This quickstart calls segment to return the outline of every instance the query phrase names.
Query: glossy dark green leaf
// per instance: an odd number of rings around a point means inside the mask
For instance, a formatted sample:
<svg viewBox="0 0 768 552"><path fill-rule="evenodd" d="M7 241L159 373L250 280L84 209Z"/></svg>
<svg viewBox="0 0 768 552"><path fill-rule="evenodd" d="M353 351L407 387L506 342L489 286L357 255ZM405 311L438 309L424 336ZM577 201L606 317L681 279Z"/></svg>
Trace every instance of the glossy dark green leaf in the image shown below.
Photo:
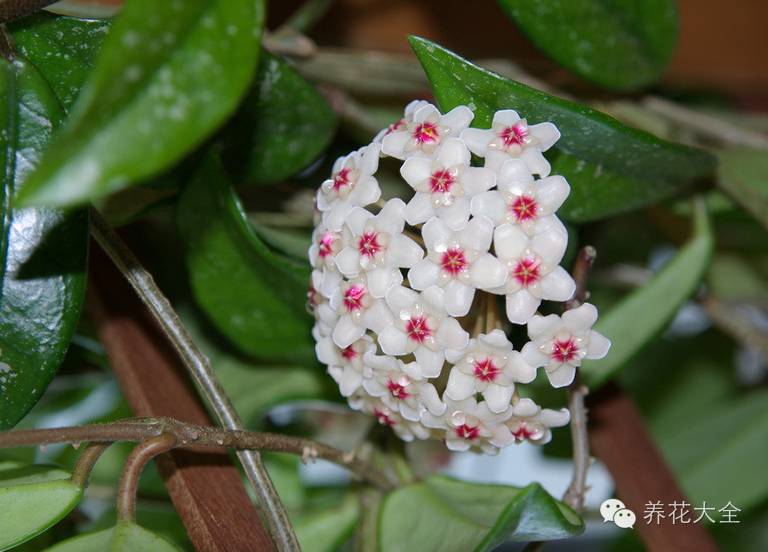
<svg viewBox="0 0 768 552"><path fill-rule="evenodd" d="M586 79L611 89L623 90L636 88L652 83L661 74L673 53L678 33L677 9L674 0L587 0L497 0L505 11L542 51L564 66Z"/></svg>
<svg viewBox="0 0 768 552"><path fill-rule="evenodd" d="M13 40L24 57L30 61L47 80L65 110L69 110L77 97L93 65L110 26L109 21L97 21L40 13L15 23L11 28Z"/></svg>
<svg viewBox="0 0 768 552"><path fill-rule="evenodd" d="M310 336L310 318L305 309L309 272L306 266L273 253L256 235L233 189L224 175L219 162L214 156L209 156L194 179L183 190L178 206L178 224L186 245L186 261L192 290L197 302L220 331L244 352L263 359L306 361L314 357Z"/></svg>
<svg viewBox="0 0 768 552"><path fill-rule="evenodd" d="M612 347L607 357L598 361L585 361L580 370L591 388L597 387L623 367L639 351L664 329L683 303L689 299L701 283L712 255L714 239L704 204L698 199L694 213L694 230L692 238L654 277L641 287L631 293L609 310L601 315L594 328L612 340Z"/></svg>
<svg viewBox="0 0 768 552"><path fill-rule="evenodd" d="M38 535L62 519L77 505L82 497L83 488L71 482L69 473L51 466L37 465L21 465L3 462L0 466L0 550L6 550L31 539Z"/></svg>
<svg viewBox="0 0 768 552"><path fill-rule="evenodd" d="M12 63L0 61L0 167L2 178L0 189L0 429L12 427L39 399L63 359L77 324L84 296L88 227L87 215L83 212L68 214L45 208L11 208L10 202L20 183L35 166L50 135L62 115L57 99L41 75L26 61L19 59Z"/></svg>
<svg viewBox="0 0 768 552"><path fill-rule="evenodd" d="M257 65L264 8L262 0L182 0L159 2L152 0L128 0L107 38L67 122L49 148L37 171L30 175L19 196L19 201L28 204L75 205L129 186L168 167L208 136L236 107L250 83Z"/></svg>
<svg viewBox="0 0 768 552"><path fill-rule="evenodd" d="M112 528L71 538L48 549L48 552L178 552L180 549L162 537L139 526L134 523L123 521L118 523Z"/></svg>
<svg viewBox="0 0 768 552"><path fill-rule="evenodd" d="M564 175L571 185L572 193L560 211L566 218L577 222L597 219L651 204L680 192L697 179L713 174L716 161L710 154L697 149L659 139L643 131L626 126L599 111L545 93L480 68L433 43L421 38L411 37L411 43L430 80L436 97L443 110L449 110L458 105L470 105L475 112L474 127L489 128L495 110L515 109L532 124L547 121L555 123L563 135L554 148L552 172Z"/></svg>
<svg viewBox="0 0 768 552"><path fill-rule="evenodd" d="M385 499L380 516L379 541L382 552L409 550L439 550L443 552L460 552L492 550L504 541L544 541L572 537L583 532L584 524L575 512L562 503L554 499L536 483L520 488L498 485L468 483L442 476L432 476L424 481L404 487L389 494Z"/></svg>
<svg viewBox="0 0 768 552"><path fill-rule="evenodd" d="M768 228L768 155L765 151L745 149L724 150L719 153L718 185L746 210L752 214L760 223Z"/></svg>
<svg viewBox="0 0 768 552"><path fill-rule="evenodd" d="M225 141L224 162L237 177L238 183L265 183L278 181L295 174L306 167L320 155L332 138L336 122L335 114L318 91L281 58L263 51L253 89L245 99L224 137Z"/></svg>
<svg viewBox="0 0 768 552"><path fill-rule="evenodd" d="M292 521L303 552L337 552L343 544L352 534L359 516L360 503L356 496L348 496L342 504L334 508L319 509L309 513L298 515Z"/></svg>

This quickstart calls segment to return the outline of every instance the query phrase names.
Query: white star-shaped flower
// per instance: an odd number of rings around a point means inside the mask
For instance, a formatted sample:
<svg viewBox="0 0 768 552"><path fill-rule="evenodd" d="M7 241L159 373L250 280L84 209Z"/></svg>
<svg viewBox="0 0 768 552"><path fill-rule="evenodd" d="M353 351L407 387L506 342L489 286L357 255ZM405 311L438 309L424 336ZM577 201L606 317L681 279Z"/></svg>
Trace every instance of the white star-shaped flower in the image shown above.
<svg viewBox="0 0 768 552"><path fill-rule="evenodd" d="M445 360L446 350L461 351L467 346L469 337L455 318L448 317L445 312L442 288L432 287L420 294L410 289L400 286L390 288L386 296L386 301L395 321L377 334L380 347L385 354L397 356L414 354L418 365L424 377L435 377L440 374Z"/></svg>
<svg viewBox="0 0 768 552"><path fill-rule="evenodd" d="M570 420L570 412L564 408L559 410L543 409L532 400L528 398L522 398L512 407L513 415L505 422L516 442L527 441L536 445L542 445L547 443L551 440L552 434L550 428L566 426Z"/></svg>
<svg viewBox="0 0 768 552"><path fill-rule="evenodd" d="M544 366L552 387L563 387L569 385L574 380L576 368L581 365L583 359L599 359L605 357L610 347L610 341L601 334L591 329L598 317L597 309L589 303L585 303L578 307L567 311L561 317L554 314L546 316L535 315L528 324L528 334L531 341L523 347L521 354L528 363L536 367Z"/></svg>
<svg viewBox="0 0 768 552"><path fill-rule="evenodd" d="M449 358L455 365L451 370L445 393L446 397L456 401L461 401L481 393L492 413L503 413L509 407L516 383L529 383L535 379L536 369L525 362L519 352L515 351L503 332L497 329L471 340L463 356L457 359Z"/></svg>
<svg viewBox="0 0 768 552"><path fill-rule="evenodd" d="M444 115L432 104L426 104L419 107L414 111L412 122L406 122L404 128L398 129L383 137L381 145L381 153L402 160L412 156L422 156L431 157L440 144L449 137L458 137L462 131L466 129L474 117L473 112L465 106L459 106Z"/></svg>
<svg viewBox="0 0 768 552"><path fill-rule="evenodd" d="M408 124L413 122L415 113L420 108L431 104L425 100L413 100L405 107L403 117L391 124L386 128L382 129L376 136L373 141L375 143L381 143L384 138L394 132L406 129Z"/></svg>
<svg viewBox="0 0 768 552"><path fill-rule="evenodd" d="M409 224L414 226L423 223L436 215L452 229L457 230L467 224L470 212L470 198L493 187L496 179L495 172L489 169L470 166L471 155L465 144L457 138L448 138L441 145L434 159L422 157L409 157L401 167L400 174L416 192L405 210L405 217Z"/></svg>
<svg viewBox="0 0 768 552"><path fill-rule="evenodd" d="M491 244L493 229L491 221L484 217L477 217L470 220L464 228L454 232L439 218L431 218L421 229L428 255L407 272L409 283L414 289L423 290L435 285L445 289L444 299L446 312L452 316L465 316L469 311L477 289L492 289L503 285L507 277L507 269L498 259L488 252Z"/></svg>
<svg viewBox="0 0 768 552"><path fill-rule="evenodd" d="M422 412L426 410L435 415L442 415L445 411L445 405L440 399L434 386L423 377L421 368L415 363L404 363L400 360L387 356L378 356L372 353L367 353L365 359L366 364L372 368L371 375L363 380L362 386L371 396L380 398L388 407L399 412L405 419L415 422L420 421Z"/></svg>
<svg viewBox="0 0 768 552"><path fill-rule="evenodd" d="M323 223L328 230L340 230L349 212L356 207L364 207L376 202L380 198L381 192L379 185L374 175L378 168L380 148L379 144L373 143L346 156L338 158L333 167L331 178L323 182L317 194L317 207L323 214Z"/></svg>
<svg viewBox="0 0 768 552"><path fill-rule="evenodd" d="M462 132L461 138L467 145L472 153L485 158L485 166L498 171L505 161L511 158L518 158L525 162L531 172L545 177L550 174L550 164L543 155L560 137L560 132L554 124L547 122L528 126L526 119L521 119L517 112L513 110L502 110L495 113L490 129L478 129L470 128Z"/></svg>
<svg viewBox="0 0 768 552"><path fill-rule="evenodd" d="M380 424L391 428L396 434L401 439L408 442L418 439L423 440L431 437L431 430L419 422L410 421L401 416L399 409L393 409L387 406L382 400L377 397L373 397L363 390L359 390L347 399L351 408L374 416Z"/></svg>
<svg viewBox="0 0 768 552"><path fill-rule="evenodd" d="M339 316L332 333L333 342L340 348L344 349L365 335L367 329L378 333L388 325L392 324L392 315L383 300L373 297L368 288L367 280L363 277L348 281L344 281L331 296L329 303Z"/></svg>
<svg viewBox="0 0 768 552"><path fill-rule="evenodd" d="M365 366L364 357L367 352L375 353L376 347L371 338L366 335L344 349L337 347L330 337L321 338L317 341L315 349L318 360L322 363L327 365L328 372L340 386L341 394L347 397L361 387L364 377L370 377L372 368Z"/></svg>
<svg viewBox="0 0 768 552"><path fill-rule="evenodd" d="M503 413L492 413L484 401L479 403L472 397L461 401L445 400L447 407L444 416L436 416L429 412L424 412L422 418L424 425L430 428L445 430L445 441L448 448L454 451L466 451L472 449L479 449L488 454L497 454L499 449L514 441L510 431L504 423L512 414L512 408L507 408Z"/></svg>
<svg viewBox="0 0 768 552"><path fill-rule="evenodd" d="M554 215L539 221L538 232L530 238L519 225L504 224L496 228L494 235L494 246L497 257L507 266L508 277L504 285L491 292L506 295L506 313L509 320L516 324L526 324L535 313L542 300L566 301L572 297L575 290L575 284L572 278L564 268L559 265L567 246L567 232L560 221Z"/></svg>
<svg viewBox="0 0 768 552"><path fill-rule="evenodd" d="M402 282L402 274L398 268L412 268L423 256L423 251L417 243L403 234L405 205L402 200L396 198L388 201L378 214L374 215L362 208L355 208L348 215L345 224L346 246L335 255L335 263L342 274L348 278L353 278L365 272L370 292L375 298L383 298L389 288Z"/></svg>
<svg viewBox="0 0 768 552"><path fill-rule="evenodd" d="M508 223L520 225L523 230L530 235L536 233L539 221L553 215L561 206L570 193L570 187L565 179L559 175L550 176L534 181L533 177L525 164L516 158L504 162L497 180L497 190L486 191L473 198L471 204L471 213L475 216L486 216L496 225Z"/></svg>

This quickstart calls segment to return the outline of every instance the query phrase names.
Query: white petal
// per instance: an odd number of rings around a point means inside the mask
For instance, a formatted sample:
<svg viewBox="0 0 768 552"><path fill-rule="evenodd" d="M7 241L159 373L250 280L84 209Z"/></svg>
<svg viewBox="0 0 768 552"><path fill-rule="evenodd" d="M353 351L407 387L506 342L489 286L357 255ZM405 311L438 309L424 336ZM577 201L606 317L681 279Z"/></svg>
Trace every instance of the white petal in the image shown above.
<svg viewBox="0 0 768 552"><path fill-rule="evenodd" d="M457 320L453 318L448 318L443 321L436 333L436 338L439 343L448 349L460 350L466 348L469 338L468 333L462 329Z"/></svg>
<svg viewBox="0 0 768 552"><path fill-rule="evenodd" d="M450 450L457 452L464 452L470 450L470 444L464 440L456 437L447 437L445 441L446 447ZM451 430L451 435L455 435Z"/></svg>
<svg viewBox="0 0 768 552"><path fill-rule="evenodd" d="M322 219L323 223L329 230L340 231L346 219L350 212L355 206L347 201L340 200L336 202L330 210L325 212Z"/></svg>
<svg viewBox="0 0 768 552"><path fill-rule="evenodd" d="M440 219L435 217L426 222L422 228L422 234L426 247L431 250L434 250L437 245L446 242L451 239L452 233L446 224Z"/></svg>
<svg viewBox="0 0 768 552"><path fill-rule="evenodd" d="M591 303L585 303L576 308L566 311L562 316L563 323L568 330L575 332L587 330L591 328L597 320L598 316L597 309Z"/></svg>
<svg viewBox="0 0 768 552"><path fill-rule="evenodd" d="M543 151L546 151L559 140L561 133L553 123L549 122L545 122L529 126L530 133L539 141L538 147Z"/></svg>
<svg viewBox="0 0 768 552"><path fill-rule="evenodd" d="M460 132L467 128L473 119L475 114L466 106L461 105L456 107L441 117L440 122L441 125L450 127L452 136L458 136Z"/></svg>
<svg viewBox="0 0 768 552"><path fill-rule="evenodd" d="M499 190L521 193L527 189L529 185L533 183L533 177L527 165L521 159L508 158L503 164L499 172L498 181L498 186Z"/></svg>
<svg viewBox="0 0 768 552"><path fill-rule="evenodd" d="M377 181L373 176L367 177L361 176L357 184L349 197L356 204L360 206L366 206L376 202L381 197L381 190Z"/></svg>
<svg viewBox="0 0 768 552"><path fill-rule="evenodd" d="M567 301L571 299L575 291L575 282L568 272L559 265L549 274L544 277L541 281L542 298L554 301Z"/></svg>
<svg viewBox="0 0 768 552"><path fill-rule="evenodd" d="M405 216L404 218L405 204L400 198L394 198L387 201L382 209L376 216L376 225L381 230L393 234L399 233L403 231Z"/></svg>
<svg viewBox="0 0 768 552"><path fill-rule="evenodd" d="M362 338L365 333L365 328L362 326L354 322L351 316L345 315L340 318L333 331L332 337L335 344L342 349L346 348L359 339Z"/></svg>
<svg viewBox="0 0 768 552"><path fill-rule="evenodd" d="M444 353L441 351L432 351L424 346L420 346L415 349L414 353L417 362L421 368L423 376L426 378L433 378L438 376L442 371L444 360Z"/></svg>
<svg viewBox="0 0 768 552"><path fill-rule="evenodd" d="M464 197L460 197L455 199L452 205L436 208L435 212L440 219L452 230L456 231L465 227L469 219L470 211L470 203L468 199Z"/></svg>
<svg viewBox="0 0 768 552"><path fill-rule="evenodd" d="M442 143L437 155L437 163L444 168L449 168L458 165L469 165L470 159L470 153L465 144L459 138L449 138Z"/></svg>
<svg viewBox="0 0 768 552"><path fill-rule="evenodd" d="M420 246L413 240L401 234L394 235L388 248L387 259L389 264L397 267L408 268L412 267L423 258L424 252Z"/></svg>
<svg viewBox="0 0 768 552"><path fill-rule="evenodd" d="M436 286L430 286L421 293L421 299L437 312L441 312L444 311L444 292L443 288L435 285Z"/></svg>
<svg viewBox="0 0 768 552"><path fill-rule="evenodd" d="M391 287L402 283L402 275L399 270L384 266L367 272L367 278L368 290L373 297L378 298L383 298Z"/></svg>
<svg viewBox="0 0 768 552"><path fill-rule="evenodd" d="M559 410L543 409L537 417L538 421L548 427L561 427L567 425L570 420L570 414L568 410L564 408Z"/></svg>
<svg viewBox="0 0 768 552"><path fill-rule="evenodd" d="M403 164L400 169L400 173L408 184L415 189L420 184L430 177L432 170L432 162L429 158L413 157L409 157Z"/></svg>
<svg viewBox="0 0 768 552"><path fill-rule="evenodd" d="M516 404L513 408L513 415L518 417L527 418L537 415L540 411L540 407L530 398L521 398Z"/></svg>
<svg viewBox="0 0 768 552"><path fill-rule="evenodd" d="M366 224L374 215L365 209L360 207L356 207L351 209L345 219L345 223L354 236L358 236L362 234Z"/></svg>
<svg viewBox="0 0 768 552"><path fill-rule="evenodd" d="M466 195L473 196L490 189L496 184L496 173L490 169L481 167L469 167L463 173L460 181Z"/></svg>
<svg viewBox="0 0 768 552"><path fill-rule="evenodd" d="M384 137L381 144L381 152L386 155L400 159L405 159L404 149L410 138L411 138L410 133L403 131L396 131Z"/></svg>
<svg viewBox="0 0 768 552"><path fill-rule="evenodd" d="M530 365L537 368L546 365L550 359L541 353L535 343L530 342L525 344L521 351L521 355L526 362Z"/></svg>
<svg viewBox="0 0 768 552"><path fill-rule="evenodd" d="M423 383L418 385L419 393L419 398L431 413L438 416L444 414L447 406L441 401L435 388L432 384ZM419 421L418 419L414 421Z"/></svg>
<svg viewBox="0 0 768 552"><path fill-rule="evenodd" d="M507 110L500 110L495 113L492 122L494 126L496 125L511 126L520 121L520 117L518 113L513 110L509 109Z"/></svg>
<svg viewBox="0 0 768 552"><path fill-rule="evenodd" d="M460 371L458 368L455 367L450 370L449 378L445 392L445 395L451 399L458 401L463 400L475 394L475 379L471 376Z"/></svg>
<svg viewBox="0 0 768 552"><path fill-rule="evenodd" d="M550 264L558 264L562 259L567 247L567 234L563 234L557 231L546 231L548 232L537 233L531 240L531 248L546 262Z"/></svg>
<svg viewBox="0 0 768 552"><path fill-rule="evenodd" d="M481 216L472 218L464 229L459 232L459 241L467 248L479 251L488 251L490 247L493 235L493 224L490 219Z"/></svg>
<svg viewBox="0 0 768 552"><path fill-rule="evenodd" d="M484 167L488 168L497 172L500 170L505 162L511 158L506 152L495 150L487 150L485 157Z"/></svg>
<svg viewBox="0 0 768 552"><path fill-rule="evenodd" d="M433 104L427 103L418 108L414 113L413 117L413 121L417 123L421 123L428 119L436 119L440 117L440 112Z"/></svg>
<svg viewBox="0 0 768 552"><path fill-rule="evenodd" d="M529 239L525 232L517 225L503 224L495 229L494 234L494 249L499 258L508 259L516 259L523 255L529 244Z"/></svg>
<svg viewBox="0 0 768 552"><path fill-rule="evenodd" d="M386 303L394 314L398 316L401 311L412 307L418 298L418 293L402 286L396 286L389 290L386 295Z"/></svg>
<svg viewBox="0 0 768 552"><path fill-rule="evenodd" d="M343 396L348 397L361 386L363 378L361 374L352 368L346 367L343 372L340 384L340 391Z"/></svg>
<svg viewBox="0 0 768 552"><path fill-rule="evenodd" d="M540 336L545 335L550 335L557 330L557 328L561 325L561 321L560 317L554 314L551 314L546 316L534 316L528 324L528 334L530 339L536 339Z"/></svg>
<svg viewBox="0 0 768 552"><path fill-rule="evenodd" d="M545 177L549 175L551 170L550 164L541 152L540 150L534 147L525 147L519 157L524 161L532 173Z"/></svg>
<svg viewBox="0 0 768 552"><path fill-rule="evenodd" d="M532 319L542 300L535 297L525 289L521 289L517 291L506 295L506 313L509 321L515 324L527 324Z"/></svg>
<svg viewBox="0 0 768 552"><path fill-rule="evenodd" d="M491 254L485 253L480 256L472 265L469 272L472 283L478 288L483 289L495 288L501 286L506 282L508 271L504 264Z"/></svg>
<svg viewBox="0 0 768 552"><path fill-rule="evenodd" d="M467 146L472 153L481 157L486 155L488 143L493 140L494 136L492 132L486 129L467 128L461 133L460 138Z"/></svg>
<svg viewBox="0 0 768 552"><path fill-rule="evenodd" d="M513 393L513 386L503 386L491 383L482 394L491 412L498 413L504 412L509 407L511 398Z"/></svg>
<svg viewBox="0 0 768 552"><path fill-rule="evenodd" d="M424 222L435 215L433 204L431 198L431 194L419 192L417 192L409 202L406 207L405 213L405 218L409 225L415 226ZM409 160L418 158L412 157Z"/></svg>
<svg viewBox="0 0 768 552"><path fill-rule="evenodd" d="M389 326L378 334L378 341L383 352L387 355L403 355L408 353L407 341L408 341L406 334L393 326Z"/></svg>
<svg viewBox="0 0 768 552"><path fill-rule="evenodd" d="M426 259L422 259L411 268L408 272L408 280L412 288L418 290L423 290L437 283L440 268L434 263Z"/></svg>
<svg viewBox="0 0 768 552"><path fill-rule="evenodd" d="M509 362L514 381L521 383L530 383L535 379L537 372L537 368L527 363L520 353L514 350Z"/></svg>
<svg viewBox="0 0 768 552"><path fill-rule="evenodd" d="M330 298L335 290L339 288L343 276L335 269L327 269L323 271L323 275L320 287L316 288L323 296Z"/></svg>
<svg viewBox="0 0 768 552"><path fill-rule="evenodd" d="M453 279L445 288L445 306L447 313L451 316L464 316L469 312L475 293L475 288L466 285Z"/></svg>
<svg viewBox="0 0 768 552"><path fill-rule="evenodd" d="M484 216L490 219L497 226L506 213L507 207L503 195L499 192L494 190L481 193L473 197L471 201L470 211L473 216Z"/></svg>
<svg viewBox="0 0 768 552"><path fill-rule="evenodd" d="M398 406L401 415L407 420L414 422L420 421L421 413L421 408L417 407L413 408L405 402L400 402Z"/></svg>
<svg viewBox="0 0 768 552"><path fill-rule="evenodd" d="M339 354L337 349L332 340L326 338L318 341L315 346L316 355L319 361L324 364L329 365L337 364L339 361Z"/></svg>
<svg viewBox="0 0 768 552"><path fill-rule="evenodd" d="M611 346L610 340L601 334L595 331L589 331L589 344L587 350L587 358L592 359L600 359L606 356Z"/></svg>
<svg viewBox="0 0 768 552"><path fill-rule="evenodd" d="M393 318L392 314L383 301L375 301L363 314L361 320L367 328L377 333L381 332L384 328L393 324Z"/></svg>
<svg viewBox="0 0 768 552"><path fill-rule="evenodd" d="M559 365L551 370L547 367L546 372L551 385L556 388L564 387L569 385L574 381L576 371L575 367L566 363L565 364Z"/></svg>
<svg viewBox="0 0 768 552"><path fill-rule="evenodd" d="M357 249L350 247L346 247L334 256L334 261L340 272L350 278L357 276L361 269L360 264L360 255Z"/></svg>
<svg viewBox="0 0 768 552"><path fill-rule="evenodd" d="M559 175L553 175L545 178L539 181L537 187L537 198L540 205L548 213L553 213L561 206L570 193L570 187L565 178Z"/></svg>
<svg viewBox="0 0 768 552"><path fill-rule="evenodd" d="M378 170L380 154L380 149L381 147L379 143L373 143L359 150L361 154L358 168L361 174L372 175Z"/></svg>
<svg viewBox="0 0 768 552"><path fill-rule="evenodd" d="M482 334L478 336L478 340L490 346L502 349L511 349L511 344L502 330L498 329L495 329L487 334Z"/></svg>

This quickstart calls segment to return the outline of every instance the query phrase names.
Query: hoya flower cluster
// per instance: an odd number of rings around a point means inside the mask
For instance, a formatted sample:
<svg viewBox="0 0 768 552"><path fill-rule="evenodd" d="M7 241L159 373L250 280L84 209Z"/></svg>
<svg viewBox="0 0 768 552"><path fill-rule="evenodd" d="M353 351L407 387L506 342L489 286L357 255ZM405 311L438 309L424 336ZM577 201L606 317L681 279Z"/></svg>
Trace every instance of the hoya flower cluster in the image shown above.
<svg viewBox="0 0 768 552"><path fill-rule="evenodd" d="M537 315L542 300L565 302L575 293L575 282L560 264L566 249L568 233L555 214L570 192L564 177L550 174L550 166L543 153L559 139L559 132L552 123L529 125L512 110L497 111L490 129L468 128L474 115L465 105L444 114L424 100L408 104L403 118L381 132L371 144L338 160L317 194L318 221L309 255L313 269L309 300L316 318L314 330L317 354L353 408L370 413L404 439L440 438L453 450L473 449L493 453L512 442L546 443L551 437L550 428L568 424L569 411L544 409L519 393L520 385L532 382L542 366L553 387L569 386L582 359L603 358L611 345L607 339L591 329L598 316L595 307L586 303L561 315ZM504 297L506 317L511 324L526 325L530 341L517 351L501 329L490 328L471 336L467 329L485 326L489 302L500 296ZM390 157L400 161L400 175L414 191L407 203L399 198L384 200L376 176L381 158ZM482 162L472 165L472 153Z"/></svg>

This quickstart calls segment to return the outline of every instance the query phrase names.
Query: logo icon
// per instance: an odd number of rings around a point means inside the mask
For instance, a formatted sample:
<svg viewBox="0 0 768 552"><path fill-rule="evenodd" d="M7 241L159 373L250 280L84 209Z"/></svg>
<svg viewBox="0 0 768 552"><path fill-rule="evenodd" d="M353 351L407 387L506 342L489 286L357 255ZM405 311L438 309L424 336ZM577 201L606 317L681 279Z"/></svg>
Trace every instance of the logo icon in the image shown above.
<svg viewBox="0 0 768 552"><path fill-rule="evenodd" d="M611 521L617 526L621 528L632 528L636 521L636 516L634 512L626 507L622 501L614 498L605 500L600 507L600 513L603 518L603 522Z"/></svg>

